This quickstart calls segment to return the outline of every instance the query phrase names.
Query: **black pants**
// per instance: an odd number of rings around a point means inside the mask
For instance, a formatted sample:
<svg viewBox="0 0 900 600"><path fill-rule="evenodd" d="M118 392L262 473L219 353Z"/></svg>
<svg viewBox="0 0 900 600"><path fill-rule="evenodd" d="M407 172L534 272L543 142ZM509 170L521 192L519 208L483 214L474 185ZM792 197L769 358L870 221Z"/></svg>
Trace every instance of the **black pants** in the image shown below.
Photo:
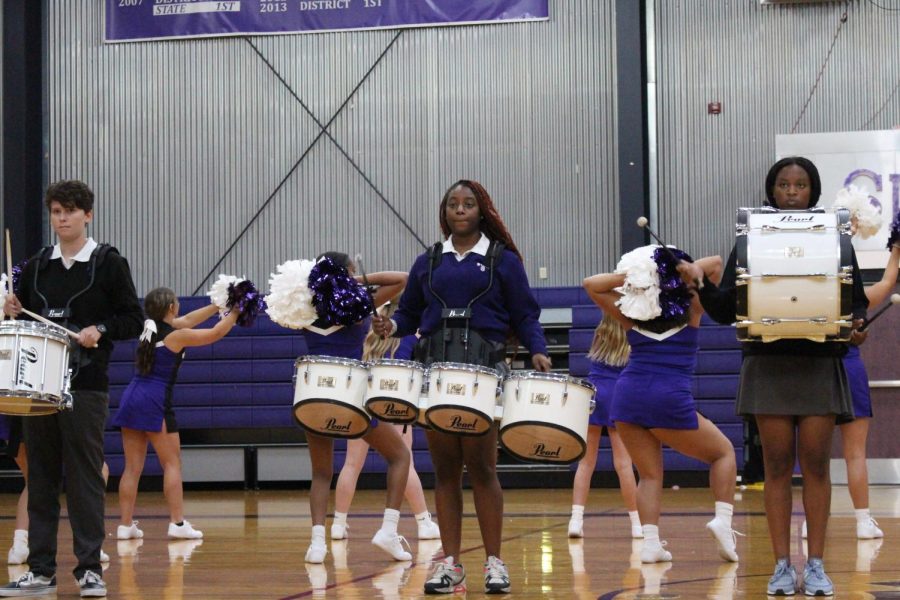
<svg viewBox="0 0 900 600"><path fill-rule="evenodd" d="M36 575L51 576L56 572L57 537L60 513L63 470L65 474L68 514L74 537L74 552L78 562L74 572L76 578L81 578L87 569L101 575L100 552L105 537L104 512L105 485L102 477L103 453L103 434L108 412L108 393L76 390L73 394L73 410L46 416L24 418L24 429L29 471L28 485L29 543L29 567Z"/></svg>

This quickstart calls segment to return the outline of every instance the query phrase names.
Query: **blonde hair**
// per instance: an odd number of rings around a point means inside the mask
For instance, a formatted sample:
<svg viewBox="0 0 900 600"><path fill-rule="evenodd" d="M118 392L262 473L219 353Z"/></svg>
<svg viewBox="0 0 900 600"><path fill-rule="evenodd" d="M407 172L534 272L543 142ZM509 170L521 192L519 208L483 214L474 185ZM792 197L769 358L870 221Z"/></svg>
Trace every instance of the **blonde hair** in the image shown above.
<svg viewBox="0 0 900 600"><path fill-rule="evenodd" d="M401 342L401 338L393 337L389 337L383 338L370 329L364 341L362 357L362 361L373 361L382 359L387 355L392 358L396 352ZM391 317L396 310L398 297L396 297L378 309L379 314L384 316Z"/></svg>
<svg viewBox="0 0 900 600"><path fill-rule="evenodd" d="M603 318L596 328L590 350L588 354L588 358L595 361L601 361L611 366L621 367L627 364L630 354L630 348L625 331L617 321L608 314L604 314Z"/></svg>

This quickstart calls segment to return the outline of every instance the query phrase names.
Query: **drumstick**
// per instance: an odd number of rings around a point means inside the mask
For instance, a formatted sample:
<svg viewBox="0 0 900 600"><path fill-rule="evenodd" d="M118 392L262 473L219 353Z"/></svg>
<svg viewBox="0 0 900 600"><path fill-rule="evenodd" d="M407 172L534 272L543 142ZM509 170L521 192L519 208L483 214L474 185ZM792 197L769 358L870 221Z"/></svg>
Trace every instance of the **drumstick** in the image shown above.
<svg viewBox="0 0 900 600"><path fill-rule="evenodd" d="M891 295L889 303L880 309L870 318L866 318L862 326L857 330L861 332L865 331L867 327L892 306L896 304L900 304L900 294L895 293Z"/></svg>
<svg viewBox="0 0 900 600"><path fill-rule="evenodd" d="M650 228L648 218L642 216L637 219L637 225L642 228L646 229L651 236L661 245L665 252L667 252L676 265L681 262L661 238ZM704 283L700 280L694 279L694 283L697 289L702 289Z"/></svg>
<svg viewBox="0 0 900 600"><path fill-rule="evenodd" d="M70 330L40 315L26 309L22 308L22 312L30 316L36 320L45 324L53 326L63 330L71 338L76 340L80 339L78 335Z"/></svg>
<svg viewBox="0 0 900 600"><path fill-rule="evenodd" d="M8 293L10 294L14 294L13 285L13 274L11 252L11 238L9 229L5 229L6 259L7 273L8 281L7 279ZM10 315L10 320L15 320L15 317ZM0 310L4 309L0 306Z"/></svg>

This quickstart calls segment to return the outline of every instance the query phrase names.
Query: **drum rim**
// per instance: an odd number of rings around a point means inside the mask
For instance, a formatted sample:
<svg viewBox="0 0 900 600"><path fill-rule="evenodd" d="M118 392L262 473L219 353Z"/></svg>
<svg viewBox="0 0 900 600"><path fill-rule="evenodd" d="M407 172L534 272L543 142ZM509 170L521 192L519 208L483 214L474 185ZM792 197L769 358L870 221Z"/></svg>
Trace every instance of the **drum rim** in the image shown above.
<svg viewBox="0 0 900 600"><path fill-rule="evenodd" d="M383 422L397 424L402 424L406 425L416 423L419 415L419 409L418 404L414 405L408 401L386 396L379 396L367 399L364 403L365 409L376 419ZM383 402L385 401L396 402L409 408L414 411L414 415L412 419L387 418L379 415L372 409L368 406L372 402Z"/></svg>
<svg viewBox="0 0 900 600"><path fill-rule="evenodd" d="M516 421L505 426L501 425L498 432L498 439L502 447L514 457L518 460L529 463L552 464L571 464L579 461L584 457L587 448L587 444L586 440L582 438L573 430L560 424L533 420L523 421ZM577 458L570 460L555 460L549 459L527 458L508 447L503 438L503 434L513 428L519 427L524 425L536 425L567 432L572 434L581 443L581 451Z"/></svg>
<svg viewBox="0 0 900 600"><path fill-rule="evenodd" d="M64 331L66 329L59 325L50 325L34 321L20 320L5 320L0 322L0 334L14 332L5 332L4 329L10 329L15 330L22 329L31 330L31 333L39 333L63 343L64 345L68 345L68 336Z"/></svg>
<svg viewBox="0 0 900 600"><path fill-rule="evenodd" d="M364 370L367 368L366 363L360 360L356 359L323 355L305 355L298 357L295 361L295 367L302 363L319 364L328 364L352 367L357 367Z"/></svg>
<svg viewBox="0 0 900 600"><path fill-rule="evenodd" d="M382 359L371 361L366 363L369 368L381 366L401 366L411 368L417 370L424 371L425 369L424 365L420 362L402 359L392 359Z"/></svg>
<svg viewBox="0 0 900 600"><path fill-rule="evenodd" d="M32 401L42 401L51 404L59 405L62 396L49 393L30 392L20 393L16 393L6 390L0 390L0 398L26 398Z"/></svg>
<svg viewBox="0 0 900 600"><path fill-rule="evenodd" d="M529 379L570 383L595 390L595 386L587 379L575 377L564 373L543 372L531 370L512 370L505 378L506 381Z"/></svg>
<svg viewBox="0 0 900 600"><path fill-rule="evenodd" d="M431 429L437 432L450 435L455 435L473 437L481 437L486 435L498 425L493 416L489 416L479 410L469 406L463 406L446 403L442 404L429 405L424 412L426 421ZM428 413L433 409L439 409L452 409L459 410L489 421L488 427L483 432L473 432L461 430L451 430L440 427L434 424L429 417Z"/></svg>
<svg viewBox="0 0 900 600"><path fill-rule="evenodd" d="M465 363L445 362L434 362L429 367L429 372L435 370L462 371L472 373L477 373L494 376L498 379L502 379L501 375L499 370L484 366Z"/></svg>

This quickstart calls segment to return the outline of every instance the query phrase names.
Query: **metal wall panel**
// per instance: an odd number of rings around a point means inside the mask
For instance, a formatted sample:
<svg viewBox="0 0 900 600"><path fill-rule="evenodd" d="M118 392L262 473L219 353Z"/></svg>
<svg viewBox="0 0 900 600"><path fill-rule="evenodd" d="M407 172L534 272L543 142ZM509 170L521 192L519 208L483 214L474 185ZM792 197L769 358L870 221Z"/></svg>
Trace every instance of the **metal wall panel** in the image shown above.
<svg viewBox="0 0 900 600"><path fill-rule="evenodd" d="M423 247L438 239L437 205L447 185L460 178L479 179L490 192L523 254L532 285L577 285L585 275L613 266L618 246L617 221L614 3L610 0L551 0L550 22L287 36L213 39L102 45L102 3L95 0L44 1L47 11L48 179L81 178L93 185L99 201L92 236L115 243L132 265L139 293L164 284L185 295L204 290L219 272L248 275L262 287L277 263L334 249L364 254L367 269L407 269ZM538 267L547 267L549 278L538 280ZM325 136L320 128L333 119Z"/></svg>
<svg viewBox="0 0 900 600"><path fill-rule="evenodd" d="M884 11L867 2L761 6L758 0L650 0L655 14L656 44L659 226L665 239L699 255L728 252L734 241L734 208L762 204L764 177L775 156L775 135L790 133L815 82L845 10L849 13L814 95L795 133L889 129L900 124L900 93L890 94L900 80L900 22L896 12ZM707 115L707 102L722 102L721 115Z"/></svg>

